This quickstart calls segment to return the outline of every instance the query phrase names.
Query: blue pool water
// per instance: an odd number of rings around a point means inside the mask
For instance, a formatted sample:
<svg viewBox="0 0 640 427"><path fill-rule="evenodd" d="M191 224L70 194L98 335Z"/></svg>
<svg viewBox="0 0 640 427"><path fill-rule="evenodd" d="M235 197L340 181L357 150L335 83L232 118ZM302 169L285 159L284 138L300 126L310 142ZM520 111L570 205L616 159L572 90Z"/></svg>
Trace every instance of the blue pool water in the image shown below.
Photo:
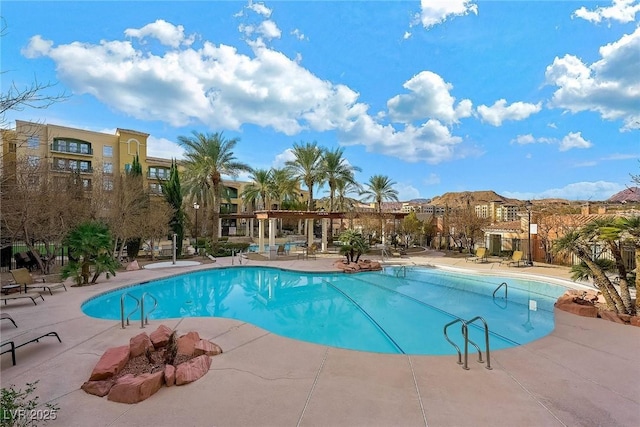
<svg viewBox="0 0 640 427"><path fill-rule="evenodd" d="M554 327L553 304L566 288L536 281L496 276L476 276L423 267L417 268L387 267L383 272L370 272L347 275L343 273L304 273L265 267L231 267L194 272L112 291L91 299L81 306L85 314L98 318L120 320L120 297L125 291L138 298L145 292L152 294L158 301L158 308L150 315L150 319L215 316L245 321L280 335L309 342L356 350L387 353L426 354L456 354L455 349L444 338L443 327L456 318L468 320L481 315L489 325L491 349L507 348L533 341L550 333ZM479 327L471 326L470 338L484 348L484 333ZM463 340L457 324L449 329L449 337L461 347ZM127 297L125 314L136 308L133 299ZM493 293L502 282L508 283L508 298L504 298L504 287Z"/></svg>

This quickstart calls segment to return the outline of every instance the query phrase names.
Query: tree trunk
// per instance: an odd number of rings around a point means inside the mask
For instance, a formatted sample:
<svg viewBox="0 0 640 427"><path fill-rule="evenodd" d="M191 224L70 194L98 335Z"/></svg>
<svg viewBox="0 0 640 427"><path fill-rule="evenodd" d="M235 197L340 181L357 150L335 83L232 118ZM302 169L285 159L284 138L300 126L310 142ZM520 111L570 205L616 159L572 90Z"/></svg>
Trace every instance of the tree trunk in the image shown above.
<svg viewBox="0 0 640 427"><path fill-rule="evenodd" d="M594 283L602 293L609 308L617 313L626 313L623 301L615 288L611 283L611 282L602 269L589 257L586 256L582 258L593 273Z"/></svg>
<svg viewBox="0 0 640 427"><path fill-rule="evenodd" d="M640 295L638 295L638 291L640 288L640 270L639 272L640 264L640 246L636 245L635 252L635 269L636 273L635 275L636 295L635 310L636 314L640 314Z"/></svg>
<svg viewBox="0 0 640 427"><path fill-rule="evenodd" d="M634 309L627 279L627 271L623 261L621 251L618 245L610 241L608 245L611 251L614 256L616 265L619 275L619 279L620 295L625 307L625 313L629 314L633 314Z"/></svg>

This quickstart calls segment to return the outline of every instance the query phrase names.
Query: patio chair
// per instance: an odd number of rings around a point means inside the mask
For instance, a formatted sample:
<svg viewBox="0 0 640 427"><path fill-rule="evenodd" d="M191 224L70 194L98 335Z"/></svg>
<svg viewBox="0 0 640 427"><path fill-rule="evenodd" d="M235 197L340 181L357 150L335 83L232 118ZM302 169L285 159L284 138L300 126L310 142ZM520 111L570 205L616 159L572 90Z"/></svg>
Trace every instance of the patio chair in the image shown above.
<svg viewBox="0 0 640 427"><path fill-rule="evenodd" d="M288 255L288 251L287 251L285 246L283 245L279 245L277 249L277 255Z"/></svg>
<svg viewBox="0 0 640 427"><path fill-rule="evenodd" d="M14 325L17 329L17 325L16 323L10 315L11 314L5 313L0 313L0 320L10 320Z"/></svg>
<svg viewBox="0 0 640 427"><path fill-rule="evenodd" d="M475 254L473 255L468 256L466 259L467 263L468 261L479 262L485 262L487 261L486 254L486 248L484 247L479 247L478 249L477 247Z"/></svg>
<svg viewBox="0 0 640 427"><path fill-rule="evenodd" d="M15 338L8 339L0 343L0 347L9 346L9 348L1 352L0 354L11 352L12 360L14 367L16 364L16 349L27 345L34 342L39 342L40 339L47 337L56 337L61 344L61 340L57 332L50 332L40 335L39 333L34 336L32 335L25 336L21 335ZM19 337L23 343L16 345L16 342Z"/></svg>
<svg viewBox="0 0 640 427"><path fill-rule="evenodd" d="M500 264L506 263L508 267L509 266L514 265L514 264L519 267L519 265L522 259L523 253L522 251L514 251L514 252L511 258L508 258L504 260L502 260Z"/></svg>
<svg viewBox="0 0 640 427"><path fill-rule="evenodd" d="M62 288L67 291L66 287L64 283L50 284L45 284L44 278L41 282L36 282L30 272L25 268L19 268L21 269L11 270L10 271L16 284L20 285L24 285L24 290L26 293L30 289L41 289L49 292L51 296L54 289Z"/></svg>
<svg viewBox="0 0 640 427"><path fill-rule="evenodd" d="M315 258L316 260L317 246L314 242L308 249L307 247L307 259L311 257Z"/></svg>
<svg viewBox="0 0 640 427"><path fill-rule="evenodd" d="M16 262L16 268L25 268L30 271L37 267L37 262L26 252L20 252L13 255Z"/></svg>
<svg viewBox="0 0 640 427"><path fill-rule="evenodd" d="M0 301L4 301L6 306L8 300L29 299L37 306L36 298L40 298L44 301L42 294L38 292L26 292L24 293L20 293L4 294L0 295Z"/></svg>

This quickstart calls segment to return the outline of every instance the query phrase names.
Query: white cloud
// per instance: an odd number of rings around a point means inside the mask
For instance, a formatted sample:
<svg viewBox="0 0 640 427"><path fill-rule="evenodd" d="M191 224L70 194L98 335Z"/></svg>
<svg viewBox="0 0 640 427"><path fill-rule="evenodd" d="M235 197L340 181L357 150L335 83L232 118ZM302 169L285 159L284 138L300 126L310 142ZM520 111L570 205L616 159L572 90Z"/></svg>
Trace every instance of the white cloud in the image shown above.
<svg viewBox="0 0 640 427"><path fill-rule="evenodd" d="M472 102L465 98L454 107L455 98L449 93L453 86L443 80L441 76L429 71L422 71L403 84L404 88L411 92L407 94L397 95L386 102L391 120L407 123L416 120L423 120L429 118L437 119L446 123L456 123L460 118L469 117L472 112Z"/></svg>
<svg viewBox="0 0 640 427"><path fill-rule="evenodd" d="M473 0L421 0L421 10L420 14L416 16L416 21L420 22L426 30L436 25L444 22L452 17L466 15L470 13L478 14L478 6L471 1Z"/></svg>
<svg viewBox="0 0 640 427"><path fill-rule="evenodd" d="M292 149L286 149L286 150L279 154L275 156L275 158L272 163L271 167L276 168L281 168L285 167L286 162L295 160L295 156Z"/></svg>
<svg viewBox="0 0 640 427"><path fill-rule="evenodd" d="M395 190L398 191L398 199L401 201L407 201L412 199L416 199L421 197L418 189L409 184L403 183L397 183L394 187Z"/></svg>
<svg viewBox="0 0 640 427"><path fill-rule="evenodd" d="M181 25L176 26L160 19L139 29L126 29L124 33L126 36L139 39L142 41L148 37L154 38L164 45L169 46L173 48L177 48L181 45L189 45L193 43L194 39L193 37L186 38L184 32L184 27Z"/></svg>
<svg viewBox="0 0 640 427"><path fill-rule="evenodd" d="M300 65L299 58L292 59L262 43L260 38L246 43L251 47L251 54L241 54L235 47L204 41L200 47L182 45L163 52L145 50L144 45L134 46L131 41L104 40L97 44L78 42L58 45L34 35L26 51L31 57L46 56L55 62L59 80L75 94L90 94L107 106L141 120L160 120L178 128L201 123L212 129L238 130L246 124L268 127L286 135L294 135L304 131L336 131L342 145L364 145L367 150L415 162L425 161L434 164L467 155L459 149L462 138L453 135L446 125L472 113L472 102L466 99L454 106L455 99L448 94L450 86L434 73L427 73L409 81L406 86L412 94L398 96L392 112L400 119L416 118L417 123L395 126L383 123L384 115L373 117L367 113L369 106L359 101L359 94L348 87L321 79ZM178 27L173 31L163 27L167 34L182 34L183 30ZM417 105L419 101L428 100L427 106ZM141 30L138 34L151 32Z"/></svg>
<svg viewBox="0 0 640 427"><path fill-rule="evenodd" d="M255 3L251 1L249 1L249 3L247 7L247 9L251 10L254 12L267 18L271 16L272 10L265 6L264 3Z"/></svg>
<svg viewBox="0 0 640 427"><path fill-rule="evenodd" d="M184 159L184 149L176 143L165 138L157 138L150 135L147 140L147 156L169 159Z"/></svg>
<svg viewBox="0 0 640 427"><path fill-rule="evenodd" d="M266 20L261 23L256 32L267 39L280 38L281 34L281 30L277 26L274 21Z"/></svg>
<svg viewBox="0 0 640 427"><path fill-rule="evenodd" d="M582 137L581 132L576 132L574 133L570 133L561 140L555 138L539 137L535 137L531 134L519 135L514 139L509 142L523 145L540 143L551 144L559 144L559 151L567 151L573 148L590 148L593 144Z"/></svg>
<svg viewBox="0 0 640 427"><path fill-rule="evenodd" d="M504 98L497 101L490 107L483 105L478 106L477 110L483 121L497 127L502 125L503 121L510 120L519 121L527 118L531 115L540 111L542 107L541 103L535 104L520 102L515 102L507 106L507 102Z"/></svg>
<svg viewBox="0 0 640 427"><path fill-rule="evenodd" d="M535 193L529 193L502 191L500 192L503 196L523 200L529 200L553 198L558 198L570 200L581 200L602 201L607 199L616 193L624 189L625 185L611 182L601 181L593 182L581 182L569 184L560 188L554 188Z"/></svg>
<svg viewBox="0 0 640 427"><path fill-rule="evenodd" d="M297 38L299 40L305 40L309 39L305 36L306 35L299 30L297 28L292 31L291 30L291 34Z"/></svg>
<svg viewBox="0 0 640 427"><path fill-rule="evenodd" d="M406 31L403 36L404 41L405 40L409 39L412 35L412 33L407 31Z"/></svg>
<svg viewBox="0 0 640 427"><path fill-rule="evenodd" d="M575 133L570 133L563 138L560 142L560 151L567 151L574 148L590 148L593 144L582 137L581 132Z"/></svg>
<svg viewBox="0 0 640 427"><path fill-rule="evenodd" d="M619 40L600 48L601 59L590 65L584 64L579 58L568 54L561 58L556 57L552 64L546 68L546 83L558 87L549 103L550 107L562 108L572 112L591 111L598 112L605 120L622 120L624 124L622 130L640 129L640 113L637 107L640 103L640 26L631 34L625 35Z"/></svg>
<svg viewBox="0 0 640 427"><path fill-rule="evenodd" d="M617 21L621 23L627 23L635 21L635 16L640 10L640 2L637 0L613 0L612 6L606 7L598 7L593 10L588 10L584 6L574 12L573 16L584 19L591 22L599 23L604 20L610 21L611 20Z"/></svg>

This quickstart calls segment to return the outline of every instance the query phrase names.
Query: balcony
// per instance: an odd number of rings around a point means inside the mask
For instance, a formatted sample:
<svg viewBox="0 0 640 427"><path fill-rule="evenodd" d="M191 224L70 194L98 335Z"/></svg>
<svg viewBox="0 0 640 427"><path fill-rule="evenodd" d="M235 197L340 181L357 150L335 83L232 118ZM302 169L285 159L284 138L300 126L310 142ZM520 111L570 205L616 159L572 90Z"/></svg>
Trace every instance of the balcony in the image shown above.
<svg viewBox="0 0 640 427"><path fill-rule="evenodd" d="M93 156L93 148L86 146L80 146L75 148L64 146L54 143L50 144L50 151L55 152L73 154L85 156Z"/></svg>
<svg viewBox="0 0 640 427"><path fill-rule="evenodd" d="M93 169L92 167L86 168L82 168L67 166L62 167L64 166L55 165L55 163L52 167L52 170L58 172L78 172L82 174L91 174L93 173Z"/></svg>

